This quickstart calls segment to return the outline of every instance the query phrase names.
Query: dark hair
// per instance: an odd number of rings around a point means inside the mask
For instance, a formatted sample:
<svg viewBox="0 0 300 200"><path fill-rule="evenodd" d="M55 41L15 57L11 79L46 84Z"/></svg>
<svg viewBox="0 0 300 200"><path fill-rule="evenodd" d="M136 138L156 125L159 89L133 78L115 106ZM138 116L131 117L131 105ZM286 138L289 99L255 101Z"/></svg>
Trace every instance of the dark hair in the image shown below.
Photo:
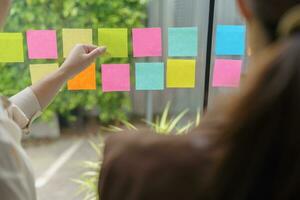
<svg viewBox="0 0 300 200"><path fill-rule="evenodd" d="M252 63L253 69L250 73L240 92L225 102L219 103L212 111L208 112L197 132L207 132L211 135L217 136L213 147L216 151L215 162L209 190L208 199L221 200L255 200L259 199L286 200L300 199L300 72L300 31L293 31L285 38L278 38L277 27L284 14L289 10L300 3L300 0L248 0L255 14L264 26L273 42L261 53L254 58Z"/></svg>
<svg viewBox="0 0 300 200"><path fill-rule="evenodd" d="M157 138L151 135L147 136L141 135L135 140L125 137L115 138L106 143L105 155L106 159L102 168L99 189L104 190L101 194L104 199L167 199L242 200L296 200L300 199L300 94L300 33L293 31L284 39L276 40L277 34L277 27L283 15L295 5L298 1L286 0L246 0L251 2L251 6L271 37L276 35L268 47L253 59L251 70L240 92L229 98L222 97L217 105L207 112L200 125L194 132L182 138L164 137ZM204 139L199 143L198 138ZM120 148L115 149L119 144ZM142 144L142 140L147 142ZM165 151L161 151L164 147Z"/></svg>
<svg viewBox="0 0 300 200"><path fill-rule="evenodd" d="M252 9L254 13L262 23L266 31L269 35L271 40L275 41L278 37L277 30L278 24L284 14L291 8L300 4L300 0L245 0Z"/></svg>

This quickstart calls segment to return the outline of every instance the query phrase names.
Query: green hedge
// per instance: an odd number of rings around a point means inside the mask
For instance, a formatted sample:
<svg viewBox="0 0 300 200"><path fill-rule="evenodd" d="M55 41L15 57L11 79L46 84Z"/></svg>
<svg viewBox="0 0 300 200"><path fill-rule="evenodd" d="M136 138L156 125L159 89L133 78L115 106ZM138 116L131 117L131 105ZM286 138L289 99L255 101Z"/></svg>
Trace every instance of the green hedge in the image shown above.
<svg viewBox="0 0 300 200"><path fill-rule="evenodd" d="M94 42L97 43L97 28L102 27L124 27L128 28L137 27L143 27L146 20L146 5L145 1L139 0L15 0L12 5L11 12L4 30L6 32L24 32L29 29L54 29L58 30L58 43L60 58L57 62L62 63L62 51L61 28L93 28L94 32ZM61 91L51 106L44 112L43 119L47 120L56 113L68 121L76 120L76 115L72 114L74 110L79 109L87 111L96 107L100 112L99 119L105 123L112 121L122 120L126 118L126 114L130 109L130 104L129 95L125 93L107 93L103 94L100 89L101 85L100 80L100 63L118 62L127 62L132 63L131 54L128 59L101 59L97 61L97 91L88 91L72 92L65 90ZM45 60L35 61L28 61L27 59L25 63L17 64L0 64L0 92L7 96L11 96L30 84L29 63L41 63L54 62ZM24 35L24 47L25 46L25 33Z"/></svg>

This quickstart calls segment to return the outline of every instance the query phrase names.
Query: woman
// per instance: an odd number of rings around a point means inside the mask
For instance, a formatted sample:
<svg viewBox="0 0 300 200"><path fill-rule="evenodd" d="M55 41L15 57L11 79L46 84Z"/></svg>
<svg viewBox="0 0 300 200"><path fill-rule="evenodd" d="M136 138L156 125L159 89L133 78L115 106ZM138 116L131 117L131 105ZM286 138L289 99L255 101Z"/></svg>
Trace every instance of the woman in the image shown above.
<svg viewBox="0 0 300 200"><path fill-rule="evenodd" d="M181 137L156 136L151 134L141 135L128 135L114 136L108 139L104 154L104 158L99 185L101 200L164 200L168 199L177 200L197 200L201 199L220 200L256 200L260 199L285 200L295 200L300 199L300 131L299 127L300 99L300 0L237 0L241 12L246 20L248 28L249 44L252 52L250 72L247 79L240 92L228 98L221 97L221 101L210 111L206 114L200 126L189 135Z"/></svg>
<svg viewBox="0 0 300 200"><path fill-rule="evenodd" d="M7 200L35 200L36 198L34 179L30 162L21 146L21 142L22 134L28 132L28 128L34 118L36 118L43 109L49 104L66 81L70 79L94 62L96 58L105 52L105 47L99 47L88 45L77 45L71 52L66 60L59 69L42 80L9 99L9 100L3 97L0 98L0 199ZM10 0L0 0L0 26L4 24L5 17L9 10Z"/></svg>

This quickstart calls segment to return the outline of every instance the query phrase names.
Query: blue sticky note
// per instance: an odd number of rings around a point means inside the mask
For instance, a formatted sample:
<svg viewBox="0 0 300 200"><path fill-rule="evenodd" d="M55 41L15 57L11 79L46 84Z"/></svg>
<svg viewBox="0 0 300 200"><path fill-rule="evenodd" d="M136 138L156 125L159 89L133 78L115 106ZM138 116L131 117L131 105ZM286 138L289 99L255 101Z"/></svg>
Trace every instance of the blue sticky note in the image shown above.
<svg viewBox="0 0 300 200"><path fill-rule="evenodd" d="M196 57L198 53L198 28L196 27L182 27L180 28L169 28L168 31L168 55L174 57L186 57L184 56Z"/></svg>
<svg viewBox="0 0 300 200"><path fill-rule="evenodd" d="M136 63L136 90L163 90L164 88L164 63Z"/></svg>
<svg viewBox="0 0 300 200"><path fill-rule="evenodd" d="M219 25L217 26L216 45L216 55L220 56L227 55L240 55L240 56L244 55L245 51L246 30L246 26L240 25Z"/></svg>

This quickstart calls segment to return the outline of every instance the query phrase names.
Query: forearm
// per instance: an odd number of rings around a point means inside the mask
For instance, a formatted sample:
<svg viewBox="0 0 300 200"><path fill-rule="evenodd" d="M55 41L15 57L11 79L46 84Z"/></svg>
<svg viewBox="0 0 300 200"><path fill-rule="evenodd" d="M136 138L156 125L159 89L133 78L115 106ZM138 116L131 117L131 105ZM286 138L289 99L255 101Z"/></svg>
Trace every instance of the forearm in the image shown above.
<svg viewBox="0 0 300 200"><path fill-rule="evenodd" d="M12 104L6 109L9 118L13 120L23 131L23 132L28 134L30 125L33 120L40 115L41 111L47 106L49 105L65 82L70 78L65 72L63 68L61 68L46 77L30 87L28 87L22 91L15 95L9 99ZM17 141L21 141L18 138Z"/></svg>
<svg viewBox="0 0 300 200"><path fill-rule="evenodd" d="M49 105L60 90L68 79L68 77L66 73L64 71L62 66L60 69L50 74L46 77L38 82L32 85L31 88L35 95L42 109L46 108Z"/></svg>
<svg viewBox="0 0 300 200"><path fill-rule="evenodd" d="M30 120L35 114L44 109L49 105L65 83L68 80L75 76L82 71L92 63L93 63L98 56L105 52L106 48L104 47L99 47L91 45L76 45L71 52L68 57L60 68L35 84L12 97L10 100L22 110Z"/></svg>

